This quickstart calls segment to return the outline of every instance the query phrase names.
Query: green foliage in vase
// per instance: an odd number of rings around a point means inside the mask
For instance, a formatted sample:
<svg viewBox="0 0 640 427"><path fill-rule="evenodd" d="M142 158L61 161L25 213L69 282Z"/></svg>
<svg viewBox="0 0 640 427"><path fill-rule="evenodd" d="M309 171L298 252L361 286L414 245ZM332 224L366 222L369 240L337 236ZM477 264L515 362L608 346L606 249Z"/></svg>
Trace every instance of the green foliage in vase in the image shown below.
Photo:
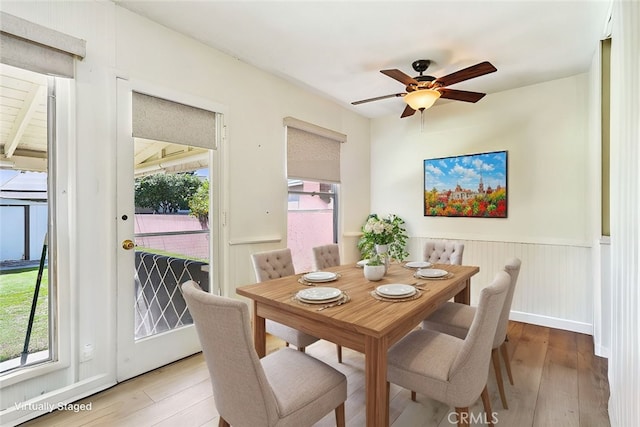
<svg viewBox="0 0 640 427"><path fill-rule="evenodd" d="M409 254L406 249L408 237L404 227L405 221L396 215L391 214L384 218L380 218L377 214L370 214L362 228L363 234L358 243L358 248L361 253L363 258L372 258L376 253L375 245L388 245L388 254L391 258L402 262Z"/></svg>
<svg viewBox="0 0 640 427"><path fill-rule="evenodd" d="M373 266L380 266L384 265L383 262L382 258L377 254L374 253L371 257L369 257L367 262L366 265Z"/></svg>

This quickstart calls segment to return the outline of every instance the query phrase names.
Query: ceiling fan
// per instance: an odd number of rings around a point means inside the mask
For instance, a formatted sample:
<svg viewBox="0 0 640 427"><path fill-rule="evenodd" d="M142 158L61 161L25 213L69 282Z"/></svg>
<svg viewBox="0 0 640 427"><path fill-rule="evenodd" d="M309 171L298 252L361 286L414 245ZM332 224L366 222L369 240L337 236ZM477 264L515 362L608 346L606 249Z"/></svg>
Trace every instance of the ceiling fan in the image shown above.
<svg viewBox="0 0 640 427"><path fill-rule="evenodd" d="M432 61L420 59L413 62L412 67L420 75L412 78L398 69L382 70L380 72L406 85L406 92L402 92L358 101L351 103L355 105L395 97L402 97L407 104L400 118L412 116L417 109L421 111L431 107L438 98L443 98L474 103L484 97L485 93L448 89L447 86L497 71L491 63L485 61L439 78L423 74L429 66Z"/></svg>

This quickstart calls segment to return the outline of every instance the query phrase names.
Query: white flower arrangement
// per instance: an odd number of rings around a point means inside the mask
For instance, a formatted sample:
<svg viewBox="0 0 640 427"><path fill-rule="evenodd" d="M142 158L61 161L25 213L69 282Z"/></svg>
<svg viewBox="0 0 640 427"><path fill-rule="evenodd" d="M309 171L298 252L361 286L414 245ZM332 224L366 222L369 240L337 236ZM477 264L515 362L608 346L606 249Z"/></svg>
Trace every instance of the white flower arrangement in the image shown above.
<svg viewBox="0 0 640 427"><path fill-rule="evenodd" d="M395 215L391 214L385 218L381 218L376 214L370 214L362 228L363 235L358 243L358 248L364 258L370 258L376 253L375 248L376 245L389 245L388 251L388 255L397 260L402 261L409 255L405 248L408 237L404 228L404 220Z"/></svg>

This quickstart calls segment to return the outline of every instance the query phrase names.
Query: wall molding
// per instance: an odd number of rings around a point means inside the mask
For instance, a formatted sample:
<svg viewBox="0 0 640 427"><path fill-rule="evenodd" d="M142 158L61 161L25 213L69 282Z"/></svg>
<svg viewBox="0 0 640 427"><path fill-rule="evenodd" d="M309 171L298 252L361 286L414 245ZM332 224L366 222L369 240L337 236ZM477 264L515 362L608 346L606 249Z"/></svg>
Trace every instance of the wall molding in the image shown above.
<svg viewBox="0 0 640 427"><path fill-rule="evenodd" d="M439 239L471 241L501 243L529 244L542 245L561 246L582 247L589 248L593 247L593 242L591 241L580 239L561 239L549 237L514 236L508 238L492 239L484 235L463 234L449 233L449 232L442 234L435 232L428 236L414 236L413 239L428 239L430 238Z"/></svg>
<svg viewBox="0 0 640 427"><path fill-rule="evenodd" d="M231 239L229 242L229 246L246 245L252 244L273 243L277 243L283 240L282 236L258 236L254 237L247 237L235 239Z"/></svg>
<svg viewBox="0 0 640 427"><path fill-rule="evenodd" d="M509 318L514 321L526 323L557 329L565 330L589 335L593 335L593 325L591 324L553 317L536 314L515 311L511 311Z"/></svg>
<svg viewBox="0 0 640 427"><path fill-rule="evenodd" d="M478 304L481 290L490 284L498 271L502 270L507 260L515 256L523 261L511 308L514 316L514 320L593 335L594 331L594 302L596 298L594 287L594 248L585 246L540 244L498 241L459 239L465 246L462 264L478 266L481 270L471 279L471 304ZM427 239L421 238L411 238L408 247L412 260L422 259L423 248Z"/></svg>

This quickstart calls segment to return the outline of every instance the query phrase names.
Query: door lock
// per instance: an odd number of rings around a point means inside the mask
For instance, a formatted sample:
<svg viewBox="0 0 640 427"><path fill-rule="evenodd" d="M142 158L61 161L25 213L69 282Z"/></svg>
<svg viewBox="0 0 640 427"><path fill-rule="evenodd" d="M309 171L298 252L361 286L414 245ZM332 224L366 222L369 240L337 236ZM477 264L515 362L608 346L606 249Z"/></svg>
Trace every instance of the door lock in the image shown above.
<svg viewBox="0 0 640 427"><path fill-rule="evenodd" d="M131 240L127 239L123 241L122 244L123 249L128 250L130 250L134 248L135 246L134 242Z"/></svg>

